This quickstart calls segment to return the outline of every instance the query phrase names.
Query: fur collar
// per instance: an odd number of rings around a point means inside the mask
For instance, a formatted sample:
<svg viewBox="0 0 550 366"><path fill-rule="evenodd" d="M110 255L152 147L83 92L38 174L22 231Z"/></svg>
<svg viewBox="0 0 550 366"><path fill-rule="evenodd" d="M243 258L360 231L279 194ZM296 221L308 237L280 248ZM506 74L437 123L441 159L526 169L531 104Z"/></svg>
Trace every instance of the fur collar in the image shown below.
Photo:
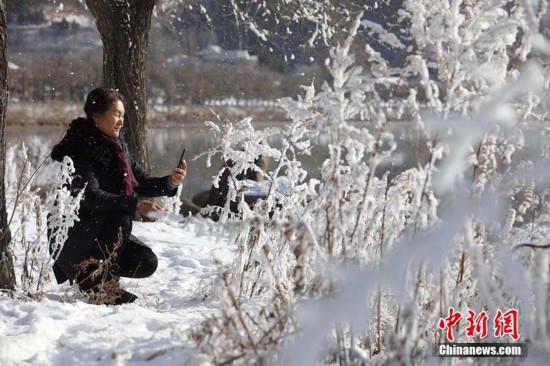
<svg viewBox="0 0 550 366"><path fill-rule="evenodd" d="M73 159L77 158L89 160L105 168L110 167L114 159L113 154L109 148L104 142L100 131L94 126L93 122L85 118L77 118L71 122L65 135L61 141L53 149L51 155L52 159L60 162L63 161L64 156L68 156ZM125 151L127 151L124 143L121 143Z"/></svg>

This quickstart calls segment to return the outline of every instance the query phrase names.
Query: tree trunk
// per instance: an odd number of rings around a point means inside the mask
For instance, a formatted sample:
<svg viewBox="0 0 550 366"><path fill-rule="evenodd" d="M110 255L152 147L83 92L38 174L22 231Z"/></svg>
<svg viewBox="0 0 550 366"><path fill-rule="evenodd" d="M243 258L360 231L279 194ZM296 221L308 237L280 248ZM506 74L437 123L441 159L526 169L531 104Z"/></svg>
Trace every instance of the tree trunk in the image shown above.
<svg viewBox="0 0 550 366"><path fill-rule="evenodd" d="M5 0L0 0L0 289L14 289L16 284L12 255L9 247L11 239L11 233L7 224L7 219L5 189L5 152L6 148L5 133L5 121L8 98L8 82L7 39L6 6Z"/></svg>
<svg viewBox="0 0 550 366"><path fill-rule="evenodd" d="M144 76L148 42L148 35L150 28L153 9L158 0L86 0L86 3L96 20L97 27L103 41L103 82L105 87L117 89L123 94L126 100L125 106L126 110L125 126L123 130L123 135L133 157L145 170L150 171L150 159L146 139L147 134L146 115L146 101Z"/></svg>

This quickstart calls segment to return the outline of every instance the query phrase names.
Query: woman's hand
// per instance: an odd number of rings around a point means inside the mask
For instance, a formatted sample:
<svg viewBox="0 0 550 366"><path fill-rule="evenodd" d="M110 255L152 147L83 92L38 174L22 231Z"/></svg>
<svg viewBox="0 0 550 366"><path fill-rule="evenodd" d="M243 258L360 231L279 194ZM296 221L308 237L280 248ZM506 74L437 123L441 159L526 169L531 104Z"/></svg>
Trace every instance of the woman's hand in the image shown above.
<svg viewBox="0 0 550 366"><path fill-rule="evenodd" d="M187 164L185 160L183 160L178 168L174 169L170 177L170 184L175 187L179 185L185 178L186 176Z"/></svg>
<svg viewBox="0 0 550 366"><path fill-rule="evenodd" d="M158 211L162 210L162 207L153 201L149 200L143 200L138 203L137 208L139 213L143 216L148 216L149 213Z"/></svg>

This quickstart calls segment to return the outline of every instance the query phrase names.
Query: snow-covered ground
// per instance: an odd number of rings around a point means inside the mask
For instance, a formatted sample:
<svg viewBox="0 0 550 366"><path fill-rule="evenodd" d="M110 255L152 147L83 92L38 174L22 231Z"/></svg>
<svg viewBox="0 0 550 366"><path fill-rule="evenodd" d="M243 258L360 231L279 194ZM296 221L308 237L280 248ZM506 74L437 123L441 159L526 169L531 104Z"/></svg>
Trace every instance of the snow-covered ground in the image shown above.
<svg viewBox="0 0 550 366"><path fill-rule="evenodd" d="M225 263L232 260L234 253L224 236L201 231L199 224L134 223L133 234L152 247L159 258L159 266L156 273L149 278L137 280L124 280L125 287L140 297L135 303L119 306L105 306L89 305L77 289L66 284L59 286L53 282L47 286L47 296L38 302L0 296L0 365L118 365L123 364L142 365L182 365L195 353L194 346L188 335L188 330L201 321L205 315L216 311L216 302L211 295L212 282L218 267L216 260ZM18 255L17 261L21 260L22 255Z"/></svg>

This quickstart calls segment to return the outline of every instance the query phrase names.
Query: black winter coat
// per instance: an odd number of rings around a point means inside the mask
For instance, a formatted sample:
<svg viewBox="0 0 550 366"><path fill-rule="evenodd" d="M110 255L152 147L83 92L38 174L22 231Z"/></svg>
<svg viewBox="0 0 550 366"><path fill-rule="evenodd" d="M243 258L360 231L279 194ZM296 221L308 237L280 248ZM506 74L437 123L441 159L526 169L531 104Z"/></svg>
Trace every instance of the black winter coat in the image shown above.
<svg viewBox="0 0 550 366"><path fill-rule="evenodd" d="M53 269L58 283L64 282L68 279L73 279L76 274L79 263L88 257L102 229L110 223L113 214L133 217L137 209L138 200L136 196L128 196L122 193L124 176L121 168L116 164L114 156L109 147L103 142L100 131L96 129L92 122L84 118L79 118L71 122L65 137L54 148L51 154L53 160L62 161L65 156L69 156L73 160L75 172L71 187L73 191L80 190L85 186L84 196L78 214L80 220L69 230L67 239L54 265ZM130 156L126 147L123 142L124 152L138 183L135 192L144 197L175 196L177 189L169 185L169 176L157 178L148 176ZM131 231L131 225L123 229Z"/></svg>

